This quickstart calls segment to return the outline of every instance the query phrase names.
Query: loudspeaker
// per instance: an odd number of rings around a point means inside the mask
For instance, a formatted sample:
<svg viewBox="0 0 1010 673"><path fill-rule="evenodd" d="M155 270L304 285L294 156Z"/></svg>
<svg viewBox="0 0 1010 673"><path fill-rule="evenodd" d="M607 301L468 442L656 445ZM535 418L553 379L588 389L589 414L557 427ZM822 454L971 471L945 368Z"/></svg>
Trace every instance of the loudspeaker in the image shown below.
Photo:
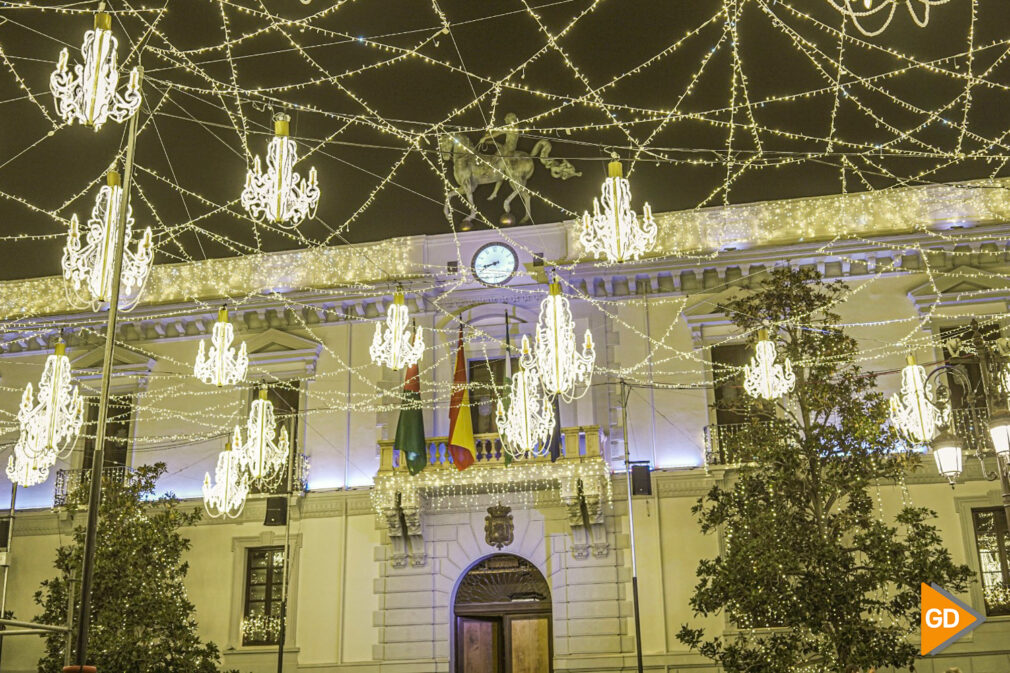
<svg viewBox="0 0 1010 673"><path fill-rule="evenodd" d="M0 549L6 549L10 532L10 517L6 517L0 520Z"/></svg>
<svg viewBox="0 0 1010 673"><path fill-rule="evenodd" d="M652 496L650 470L650 466L646 463L644 464L631 464L632 476L632 495L643 495Z"/></svg>
<svg viewBox="0 0 1010 673"><path fill-rule="evenodd" d="M272 496L267 499L266 504L266 511L264 523L265 526L282 526L287 524L287 496Z"/></svg>

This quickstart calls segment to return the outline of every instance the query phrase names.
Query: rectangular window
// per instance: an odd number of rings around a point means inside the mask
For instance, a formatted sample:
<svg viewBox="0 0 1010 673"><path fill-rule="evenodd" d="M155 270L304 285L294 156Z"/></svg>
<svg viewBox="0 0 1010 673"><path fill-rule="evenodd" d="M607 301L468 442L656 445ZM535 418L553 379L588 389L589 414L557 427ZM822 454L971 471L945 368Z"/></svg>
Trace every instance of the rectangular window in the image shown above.
<svg viewBox="0 0 1010 673"><path fill-rule="evenodd" d="M282 546L247 548L244 610L241 628L242 634L242 645L278 645L281 618L284 551Z"/></svg>
<svg viewBox="0 0 1010 673"><path fill-rule="evenodd" d="M974 353L963 350L955 352L948 347L950 339L958 339L964 342L970 342L972 335L970 328L960 326L940 329L941 342L943 346L943 356L947 364L954 367L964 374L970 384L970 390L965 384L964 378L948 373L946 377L950 394L951 408L955 410L965 409L971 406L969 402L970 391L974 391L975 395L974 407L985 407L982 379L982 371L978 357ZM992 346L1000 335L999 326L995 324L979 326L983 339Z"/></svg>
<svg viewBox="0 0 1010 673"><path fill-rule="evenodd" d="M1008 556L1010 552L1008 538L1008 528L1005 510L1001 507L972 509L973 522L981 572L981 580L987 616L1010 615L1010 567L1008 567Z"/></svg>
<svg viewBox="0 0 1010 673"><path fill-rule="evenodd" d="M275 417L277 424L275 441L280 442L280 428L286 428L291 449L296 455L300 453L298 432L299 426L299 408L301 392L300 381L295 380L272 383L267 389L267 398L273 405ZM279 494L288 492L288 467L285 463L282 475L276 480L274 486L264 489L253 483L250 488L250 493L260 493ZM246 435L243 426L243 439ZM253 395L259 395L257 390Z"/></svg>
<svg viewBox="0 0 1010 673"><path fill-rule="evenodd" d="M742 398L745 394L743 387L743 367L749 362L752 348L746 344L725 344L711 347L711 357L713 376L716 424L720 426L747 422Z"/></svg>
<svg viewBox="0 0 1010 673"><path fill-rule="evenodd" d="M505 379L505 358L484 358L469 360L468 365L469 392L471 407L471 417L474 434L492 434L498 432L495 419L495 412L499 396L507 394L504 389ZM512 357L512 372L517 372L519 368L519 358Z"/></svg>
<svg viewBox="0 0 1010 673"><path fill-rule="evenodd" d="M110 396L106 427L106 436L103 469L118 467L128 466L129 449L132 435L132 422L134 407L134 395L129 395ZM85 422L81 431L84 436L84 459L81 467L88 470L92 467L96 438L98 414L98 398L93 398L88 401Z"/></svg>

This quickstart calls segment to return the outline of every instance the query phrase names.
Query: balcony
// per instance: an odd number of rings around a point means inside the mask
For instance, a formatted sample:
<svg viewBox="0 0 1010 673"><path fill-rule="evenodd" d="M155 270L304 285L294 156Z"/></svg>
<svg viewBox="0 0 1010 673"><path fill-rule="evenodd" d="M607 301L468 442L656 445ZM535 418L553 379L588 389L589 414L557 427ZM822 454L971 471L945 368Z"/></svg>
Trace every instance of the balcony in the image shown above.
<svg viewBox="0 0 1010 673"><path fill-rule="evenodd" d="M69 470L61 469L56 472L54 491L54 507L65 507L69 496L80 487L87 487L90 482L90 476L92 468L85 469ZM103 468L102 473L103 478L116 480L122 483L133 469L125 466L111 466Z"/></svg>
<svg viewBox="0 0 1010 673"><path fill-rule="evenodd" d="M755 441L765 441L764 434L771 429L771 424L765 420L739 423L709 425L704 427L705 453L705 459L706 465L726 465L737 464L751 461L754 455L753 448Z"/></svg>

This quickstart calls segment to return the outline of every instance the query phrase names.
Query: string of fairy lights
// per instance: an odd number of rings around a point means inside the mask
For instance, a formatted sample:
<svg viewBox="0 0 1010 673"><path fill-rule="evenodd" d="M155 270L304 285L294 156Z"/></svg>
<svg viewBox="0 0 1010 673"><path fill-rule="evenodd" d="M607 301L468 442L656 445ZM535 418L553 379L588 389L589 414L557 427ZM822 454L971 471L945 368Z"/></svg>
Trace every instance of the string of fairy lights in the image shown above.
<svg viewBox="0 0 1010 673"><path fill-rule="evenodd" d="M608 165L598 200L568 207L527 184L521 194L574 220L582 259L559 260L548 289L512 288L517 300L540 302L538 323L519 349L519 369L498 415L505 447L519 457L544 453L554 396L569 404L589 391L596 380L679 381L684 388L712 385L706 350L673 345L669 327L659 337L628 318L628 309L683 306L683 297L605 297L586 292L574 278L580 262L622 264L659 254L714 261L721 251L706 245L716 227L732 231L738 221L718 222L729 210L714 212L711 230L654 215L644 200L638 215L618 151L633 157L628 176L639 163L722 168L722 175L697 205L730 204L733 188L750 173L823 161L837 166L842 193L852 181L871 191L882 177L890 186L925 185L946 166L977 159L989 165L987 189L1006 189L996 178L1008 159L1006 132L974 127L971 113L982 92L1009 92L998 70L1010 52L1010 40L980 38L974 13L961 51L926 60L881 40L904 6L913 25L923 29L948 0L828 0L842 18L837 26L791 2L728 1L634 66L601 81L589 77L565 42L581 23L606 8L603 0L584 2L559 26L545 20L542 6L524 2L522 9L543 45L498 76L478 73L437 47L465 24L499 20L504 14L456 20L433 3L431 25L410 32L359 36L336 28L343 2L285 17L262 4L219 0L222 40L197 46L169 33L166 6L141 7L127 1L94 8L1 3L9 22L29 26L33 14L56 14L67 22L95 16L74 63L67 46L59 52L49 82L53 103L20 71L35 60L4 47L1 58L17 89L52 126L28 151L74 123L95 129L122 122L148 107L139 133L159 137L158 119L185 120L213 134L234 134L248 168L243 189L224 200L180 184L164 141L166 167L139 156L132 195L123 195L116 170L97 177L55 209L0 188L0 198L55 221L66 234L34 231L0 235L6 245L66 237L61 281L70 306L101 312L111 293L111 246L126 196L140 200L127 208L122 310L157 302L186 280L184 269L161 275L154 254L194 266L191 276L204 284L187 297L212 297L237 309L267 298L295 316L296 329L314 339L317 328L300 316L312 302L288 292L262 293L262 286L214 277L214 263L180 241L189 234L238 255L258 254L263 234L278 236L319 255L303 271L357 296L380 300L392 294L369 351L371 363L353 365L320 338L320 345L339 367L314 377L351 376L361 389L316 395L306 415L345 411L387 413L399 409L400 397L374 378L375 365L398 372L418 364L429 374L431 399L441 399L453 384L433 379L451 358L451 327L437 324L456 313L436 300L426 303L432 326L412 326L407 297L460 290L468 278L433 280L443 269L417 262L394 245L341 247L339 258L330 251L385 193L401 189L397 177L408 160L420 159L441 187L449 230L459 230L449 198L460 193L442 160L439 138L485 133L595 147ZM210 338L188 362L157 354L175 372L160 372L159 388L143 396L143 412L189 422L193 431L136 438L138 448L231 437L203 488L209 513L237 517L251 486L262 487L283 472L291 447L269 401L259 396L249 404L245 441L236 425L236 405L211 399L198 413L179 410L170 402L190 376L215 389L251 386L246 346L221 308ZM82 432L83 407L63 344L56 347L35 390L26 388L17 416L0 409L0 427L20 432L6 472L21 485L40 483ZM381 106L354 88L356 76L408 63L468 79L470 95L439 119L422 122L382 115ZM348 129L365 129L386 140L369 146L396 155L344 223L324 223L317 215L321 200L348 197L331 192L324 163L340 157ZM741 26L762 16L821 81L796 91L756 97L742 47ZM795 382L792 363L776 354L773 325L767 327L742 375L747 394L772 400L790 392ZM819 250L845 263L860 263L832 249L842 239L918 256L927 281L999 274L931 262L929 243L891 244L872 239L873 227L845 223ZM930 397L915 370L906 368L893 407L894 424L918 444L934 439L942 411L919 404ZM97 325L54 325L40 319L47 294L27 283L24 295L4 298L6 327L24 340L46 340L65 326L100 337ZM674 87L673 105L651 107L613 99L624 85L688 53L698 61ZM593 329L576 339L574 311L648 344L648 356L637 362L598 362ZM812 234L838 205L829 202L793 218L770 212L740 238L752 243ZM935 345L919 328L935 314L934 305L918 316L856 323L854 327L904 323L904 336L864 348L859 360L869 363ZM827 134L781 127L760 112L813 100L831 103ZM286 81L244 87L238 74L257 58L285 52L305 66ZM961 93L931 108L901 88L907 75L928 76L959 85ZM664 129L692 124L725 134L722 146L688 148L660 144ZM859 111L881 131L877 140L844 136L836 120L841 105ZM724 57L730 64L725 100L698 108L695 96ZM320 53L337 45L353 45L378 58L337 72ZM546 59L558 59L574 85L551 90L526 79ZM546 103L539 112L496 119L503 97L520 94ZM336 131L315 138L292 134L292 115L310 115L336 124ZM184 222L162 217L158 193L167 190L188 205ZM477 209L476 221L525 254L536 251ZM218 214L253 234L252 245L210 228ZM352 104L326 108L302 93L325 86ZM886 57L892 67L868 74L858 72L856 54ZM845 300L856 299L894 269L878 269L853 286ZM914 157L936 160L932 166L901 174L889 160ZM93 193L95 201L84 231L70 209ZM501 351L499 339L474 327L467 339ZM300 229L307 222L321 223L329 233L312 241ZM196 101L226 115L225 125L186 104ZM584 140L600 131L620 134L619 145ZM147 311L150 320L187 314L192 308ZM272 110L272 134L250 112ZM949 148L929 133L948 128L955 140ZM788 149L798 142L821 142L823 151ZM934 241L951 240L953 233L922 229ZM409 289L389 293L389 282L409 279ZM262 53L252 47L266 36L277 38ZM886 105L918 117L899 122ZM890 207L899 225L908 200ZM588 113L585 122L568 122L572 109ZM151 222L135 239L135 216ZM483 126L465 120L474 110L482 116ZM489 161L475 149L468 150L478 165ZM199 299L196 306L213 311L211 300ZM269 137L264 162L256 150ZM968 231L957 233L958 243L972 240Z"/></svg>

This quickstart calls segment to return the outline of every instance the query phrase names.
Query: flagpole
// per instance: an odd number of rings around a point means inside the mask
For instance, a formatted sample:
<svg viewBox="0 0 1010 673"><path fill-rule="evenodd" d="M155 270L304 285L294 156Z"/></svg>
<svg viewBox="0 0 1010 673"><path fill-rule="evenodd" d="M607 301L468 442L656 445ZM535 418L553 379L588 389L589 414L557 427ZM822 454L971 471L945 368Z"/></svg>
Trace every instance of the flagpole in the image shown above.
<svg viewBox="0 0 1010 673"><path fill-rule="evenodd" d="M632 568L632 585L636 648L637 668L638 673L643 673L643 666L638 586L633 507L632 497L633 493L628 430L628 420L627 409L630 391L623 377L620 381L621 387L621 397L624 461L626 475L631 558Z"/></svg>

